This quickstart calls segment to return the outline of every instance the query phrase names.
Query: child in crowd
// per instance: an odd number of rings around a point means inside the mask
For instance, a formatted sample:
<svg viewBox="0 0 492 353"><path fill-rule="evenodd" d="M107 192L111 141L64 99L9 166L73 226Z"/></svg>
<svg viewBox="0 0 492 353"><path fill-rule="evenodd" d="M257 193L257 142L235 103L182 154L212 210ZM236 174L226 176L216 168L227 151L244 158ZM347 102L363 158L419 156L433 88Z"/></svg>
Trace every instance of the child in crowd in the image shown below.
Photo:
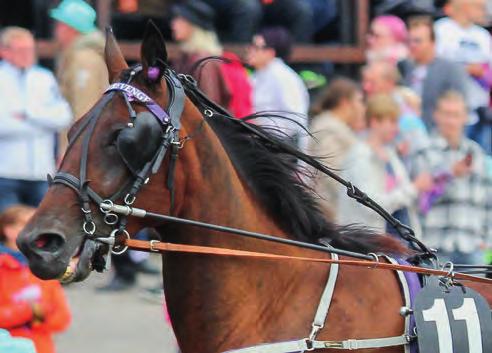
<svg viewBox="0 0 492 353"><path fill-rule="evenodd" d="M54 280L46 281L39 279L32 274L27 264L27 260L17 248L16 241L19 234L35 211L34 207L20 206L9 207L0 216L0 328L7 329L12 336L26 337L34 342L37 353L55 353L55 347L52 335L56 332L60 332L66 329L70 321L70 312L60 283Z"/></svg>

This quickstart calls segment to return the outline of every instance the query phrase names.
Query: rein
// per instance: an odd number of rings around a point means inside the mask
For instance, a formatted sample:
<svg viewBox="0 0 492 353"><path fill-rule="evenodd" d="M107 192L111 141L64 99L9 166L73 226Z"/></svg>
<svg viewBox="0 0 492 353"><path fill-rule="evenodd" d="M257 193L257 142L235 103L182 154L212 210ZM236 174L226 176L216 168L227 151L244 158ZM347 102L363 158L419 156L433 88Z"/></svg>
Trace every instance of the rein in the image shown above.
<svg viewBox="0 0 492 353"><path fill-rule="evenodd" d="M147 241L132 239L125 239L124 244L130 249L139 251L159 253L174 252L198 254L250 258L269 260L292 260L306 262L328 264L335 264L360 267L365 267L371 269L381 269L397 271L411 272L426 275L434 275L448 278L452 280L456 279L480 283L492 284L492 279L478 277L458 272L454 272L452 267L448 270L439 270L414 266L395 264L378 261L380 256L374 254L372 261L366 260L339 260L323 258L300 257L259 252L204 246L199 246L183 244L168 243L155 240Z"/></svg>

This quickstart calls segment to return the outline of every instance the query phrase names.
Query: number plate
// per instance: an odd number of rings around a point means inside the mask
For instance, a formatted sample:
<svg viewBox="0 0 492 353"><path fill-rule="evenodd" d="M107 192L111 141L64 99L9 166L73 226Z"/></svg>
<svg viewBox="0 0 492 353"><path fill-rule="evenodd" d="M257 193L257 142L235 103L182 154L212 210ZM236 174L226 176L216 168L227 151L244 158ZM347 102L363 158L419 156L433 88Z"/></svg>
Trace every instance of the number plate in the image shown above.
<svg viewBox="0 0 492 353"><path fill-rule="evenodd" d="M420 352L427 353L492 353L492 323L491 310L485 299L472 289L466 288L465 293L460 286L454 286L447 291L435 284L431 283L424 287L415 300L414 307L414 313L417 329L418 343Z"/></svg>

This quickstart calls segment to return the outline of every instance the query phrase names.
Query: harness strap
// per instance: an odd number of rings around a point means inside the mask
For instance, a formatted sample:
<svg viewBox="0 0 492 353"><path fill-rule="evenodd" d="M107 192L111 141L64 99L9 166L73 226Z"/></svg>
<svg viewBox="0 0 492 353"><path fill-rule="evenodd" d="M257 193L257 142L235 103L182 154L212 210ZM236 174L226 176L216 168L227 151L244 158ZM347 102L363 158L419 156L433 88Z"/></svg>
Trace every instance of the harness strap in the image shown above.
<svg viewBox="0 0 492 353"><path fill-rule="evenodd" d="M334 349L351 350L377 348L399 346L408 344L408 337L404 335L400 336L371 339L351 339L335 341L325 340L327 341L310 341L306 339L274 343L266 344L234 350L230 350L223 353L294 353L308 351L312 351L318 349Z"/></svg>
<svg viewBox="0 0 492 353"><path fill-rule="evenodd" d="M333 263L330 268L330 271L327 283L323 292L316 314L313 323L313 329L316 327L323 328L326 320L331 303L335 287L336 282L338 277L339 267L339 263ZM320 239L319 242L329 248L333 247L324 239ZM339 260L338 254L332 253L332 260Z"/></svg>
<svg viewBox="0 0 492 353"><path fill-rule="evenodd" d="M398 270L409 272L422 274L448 277L450 275L449 271L439 270L408 265L392 264L373 260L369 261L365 260L348 260L344 259L336 260L325 258L304 257L275 254L223 248L216 247L169 243L154 240L150 241L146 241L134 239L124 239L123 244L129 247L129 249L150 252L157 252L161 253L168 252L177 252L198 254L265 259L286 260L293 260L306 262L332 264L336 263L343 265L368 268L373 269ZM452 274L454 279L482 283L492 284L492 279L469 275L457 272ZM127 206L118 206L122 211L126 210L124 214L139 217L144 216L144 211L140 209ZM113 209L108 205L102 204L101 209Z"/></svg>
<svg viewBox="0 0 492 353"><path fill-rule="evenodd" d="M411 299L409 286L404 273L399 270L395 270L402 289L405 306L410 309L412 304ZM405 319L405 328L404 332L406 332L410 334L411 330L411 316L406 314ZM399 264L395 259L388 256L384 255L384 258L388 261L393 264ZM405 345L404 350L405 348L405 353L411 353L410 345Z"/></svg>

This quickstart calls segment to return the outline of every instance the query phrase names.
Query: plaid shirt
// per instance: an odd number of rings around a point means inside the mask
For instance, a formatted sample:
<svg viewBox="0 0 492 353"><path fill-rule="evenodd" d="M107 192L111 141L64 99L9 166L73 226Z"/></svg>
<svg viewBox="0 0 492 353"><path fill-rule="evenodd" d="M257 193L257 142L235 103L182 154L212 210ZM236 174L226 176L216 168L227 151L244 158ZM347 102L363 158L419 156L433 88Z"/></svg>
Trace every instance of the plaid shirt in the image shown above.
<svg viewBox="0 0 492 353"><path fill-rule="evenodd" d="M443 137L437 134L432 136L428 147L417 152L412 159L412 176L422 172L429 172L434 175L444 172L450 172L455 162L462 160L469 152L473 156L471 173L460 178L453 177L447 184L443 195L435 201L431 208L425 215L420 214L424 240L428 246L449 251L457 250L468 253L478 250L483 241L489 243L492 238L492 183L486 167L486 155L479 145L464 137L457 149L452 149Z"/></svg>

